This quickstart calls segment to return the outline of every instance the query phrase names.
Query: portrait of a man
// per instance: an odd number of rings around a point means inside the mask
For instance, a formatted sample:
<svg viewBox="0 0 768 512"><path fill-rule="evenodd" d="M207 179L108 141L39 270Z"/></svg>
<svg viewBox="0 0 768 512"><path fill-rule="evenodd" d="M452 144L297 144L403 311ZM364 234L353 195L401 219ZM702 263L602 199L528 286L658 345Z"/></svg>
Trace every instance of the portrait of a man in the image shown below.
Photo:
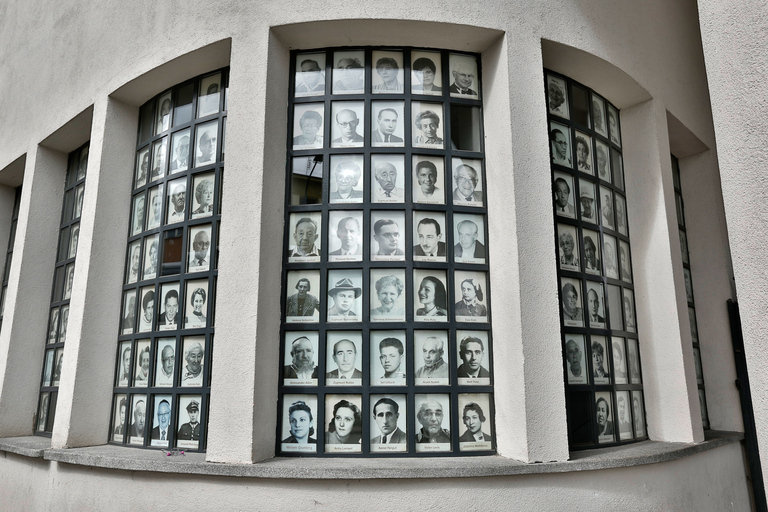
<svg viewBox="0 0 768 512"><path fill-rule="evenodd" d="M158 323L161 330L176 329L178 324L178 315L177 315L179 308L178 291L176 289L172 289L165 293L164 300L164 309L161 313Z"/></svg>
<svg viewBox="0 0 768 512"><path fill-rule="evenodd" d="M144 400L138 399L140 400L134 401L133 408L133 422L130 426L129 433L129 441L133 444L143 444L146 416L146 404Z"/></svg>
<svg viewBox="0 0 768 512"><path fill-rule="evenodd" d="M605 328L605 318L601 313L603 312L602 299L602 292L601 285L597 284L595 287L590 281L588 288L587 296L588 304L588 318L590 327Z"/></svg>
<svg viewBox="0 0 768 512"><path fill-rule="evenodd" d="M414 245L414 259L418 260L435 261L445 261L446 251L446 245L442 240L443 236L441 227L439 221L433 218L425 217L420 220L416 226L416 230L418 238L418 245Z"/></svg>
<svg viewBox="0 0 768 512"><path fill-rule="evenodd" d="M172 174L178 172L187 170L188 166L189 148L190 142L189 131L186 129L180 137L174 135L173 146L173 153L174 159L171 163L170 169Z"/></svg>
<svg viewBox="0 0 768 512"><path fill-rule="evenodd" d="M188 444L182 447L195 447L200 439L200 426L199 418L200 406L198 400L191 400L186 407L186 409L189 421L185 423L181 424L177 433L176 441L193 441L196 443Z"/></svg>
<svg viewBox="0 0 768 512"><path fill-rule="evenodd" d="M208 256L210 248L210 239L208 231L205 229L201 229L196 233L192 242L192 249L189 264L190 271L203 270L207 270L209 267L209 261Z"/></svg>
<svg viewBox="0 0 768 512"><path fill-rule="evenodd" d="M575 213L572 196L571 195L571 186L567 180L563 177L557 177L554 181L554 197L556 213L559 215L570 218L575 218Z"/></svg>
<svg viewBox="0 0 768 512"><path fill-rule="evenodd" d="M400 228L398 224L395 220L387 218L381 218L374 223L374 233L373 238L377 245L377 251L375 256L383 257L390 256L388 257L396 256L400 259L404 259L404 254L403 250L399 248L400 240Z"/></svg>
<svg viewBox="0 0 768 512"><path fill-rule="evenodd" d="M353 322L360 320L356 311L356 300L362 295L362 289L354 285L351 279L345 277L336 282L335 286L329 290L328 296L333 305L328 308L328 321Z"/></svg>
<svg viewBox="0 0 768 512"><path fill-rule="evenodd" d="M587 383L585 366L582 364L583 358L583 338L579 336L568 336L566 344L566 356L568 375L568 382L574 384L583 383Z"/></svg>
<svg viewBox="0 0 768 512"><path fill-rule="evenodd" d="M444 358L444 351L445 343L443 339L432 336L423 340L421 345L423 365L415 371L416 384L431 382L446 384L449 378L448 371L448 366Z"/></svg>
<svg viewBox="0 0 768 512"><path fill-rule="evenodd" d="M183 221L185 215L186 193L186 184L182 181L178 181L170 185L170 191L167 224L170 224Z"/></svg>
<svg viewBox="0 0 768 512"><path fill-rule="evenodd" d="M339 111L335 116L336 126L335 133L340 135L332 140L332 147L362 147L364 140L363 136L357 133L357 128L360 123L357 112L346 108Z"/></svg>
<svg viewBox="0 0 768 512"><path fill-rule="evenodd" d="M403 202L404 198L404 190L397 186L398 171L393 163L385 161L380 161L375 164L374 169L374 175L375 183L372 183L372 202Z"/></svg>
<svg viewBox="0 0 768 512"><path fill-rule="evenodd" d="M359 261L362 259L361 234L360 221L355 217L344 217L339 221L337 226L336 235L342 246L329 253L329 261Z"/></svg>
<svg viewBox="0 0 768 512"><path fill-rule="evenodd" d="M174 369L175 363L175 354L174 347L170 344L159 344L163 347L161 351L158 360L157 368L155 374L155 386L172 386L173 384Z"/></svg>
<svg viewBox="0 0 768 512"><path fill-rule="evenodd" d="M317 222L313 218L307 217L300 217L295 222L295 226L293 234L293 238L295 245L288 249L288 254L289 262L294 261L319 261L320 257L319 248L317 243L319 235ZM291 215L292 222L296 215Z"/></svg>
<svg viewBox="0 0 768 512"><path fill-rule="evenodd" d="M384 372L380 380L385 381L389 383L404 384L406 376L403 365L404 361L404 347L402 341L393 337L386 337L378 343L379 355L379 361Z"/></svg>
<svg viewBox="0 0 768 512"><path fill-rule="evenodd" d="M343 55L337 62L333 72L334 79L333 90L334 94L340 94L363 93L365 83L364 74L364 67L361 61L364 57L364 53L360 52L360 56L353 56L358 52L337 52L333 54L336 61L337 55Z"/></svg>
<svg viewBox="0 0 768 512"><path fill-rule="evenodd" d="M308 381L318 378L318 369L315 360L315 350L312 342L307 336L300 336L292 341L290 345L290 354L292 358L291 364L283 367L283 378L293 380Z"/></svg>
<svg viewBox="0 0 768 512"><path fill-rule="evenodd" d="M171 415L171 407L169 401L163 398L158 404L155 411L156 415L156 425L151 432L151 445L156 446L168 446Z"/></svg>
<svg viewBox="0 0 768 512"><path fill-rule="evenodd" d="M453 194L453 205L482 206L482 193L476 190L479 180L479 172L472 166L463 164L458 166L454 169L453 176L454 189Z"/></svg>
<svg viewBox="0 0 768 512"><path fill-rule="evenodd" d="M309 58L302 56L298 56L301 61L299 66L300 70L296 74L296 81L295 90L296 96L306 96L323 93L325 89L325 80L324 73L316 59L317 56L313 55Z"/></svg>
<svg viewBox="0 0 768 512"><path fill-rule="evenodd" d="M482 364L485 354L485 347L483 342L479 337L467 336L460 341L459 353L462 363L458 368L457 373L457 377L461 379L483 379L490 378L490 373Z"/></svg>
<svg viewBox="0 0 768 512"><path fill-rule="evenodd" d="M381 434L371 439L371 445L376 445L399 444L405 445L407 442L406 434L398 427L398 423L400 415L399 410L399 404L390 398L385 397L376 401L373 408L373 417L376 425Z"/></svg>
<svg viewBox="0 0 768 512"><path fill-rule="evenodd" d="M438 401L428 399L420 404L416 417L418 422L421 426L415 437L417 444L430 443L451 443L450 431L441 426L445 417L442 404Z"/></svg>
<svg viewBox="0 0 768 512"><path fill-rule="evenodd" d="M555 164L567 167L572 167L569 142L570 130L564 126L552 123L552 127L549 134L552 151L552 162Z"/></svg>
<svg viewBox="0 0 768 512"><path fill-rule="evenodd" d="M476 61L472 57L455 55L453 53L450 57L450 65L453 82L450 86L450 92L452 96L471 97L477 98L478 94L476 85L477 67Z"/></svg>
<svg viewBox="0 0 768 512"><path fill-rule="evenodd" d="M212 123L207 125L198 126L198 139L196 149L195 167L197 167L214 163L216 159L215 152L216 154L217 128L216 123Z"/></svg>
<svg viewBox="0 0 768 512"><path fill-rule="evenodd" d="M387 107L379 110L376 118L377 124L374 130L372 130L372 146L403 146L403 139L395 134L400 116L395 108ZM400 110L402 110L402 105L400 105Z"/></svg>
<svg viewBox="0 0 768 512"><path fill-rule="evenodd" d="M486 258L486 247L478 240L479 230L477 223L471 220L466 219L460 221L457 225L456 229L458 236L458 242L454 247L454 253L455 261L468 263L481 262Z"/></svg>
<svg viewBox="0 0 768 512"><path fill-rule="evenodd" d="M337 367L336 369L326 373L326 379L330 379L349 380L353 379L359 381L362 377L362 372L355 367L357 356L357 347L350 339L343 339L334 343L332 350L332 358Z"/></svg>

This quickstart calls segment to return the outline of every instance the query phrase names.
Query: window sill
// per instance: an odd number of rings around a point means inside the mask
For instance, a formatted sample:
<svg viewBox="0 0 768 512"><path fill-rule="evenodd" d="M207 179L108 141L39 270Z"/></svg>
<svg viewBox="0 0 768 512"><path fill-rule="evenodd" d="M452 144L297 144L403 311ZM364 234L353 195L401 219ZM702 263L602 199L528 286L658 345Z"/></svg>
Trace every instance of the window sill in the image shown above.
<svg viewBox="0 0 768 512"><path fill-rule="evenodd" d="M222 464L206 462L203 453L192 453L181 456L168 456L160 450L141 450L109 445L72 449L50 449L50 440L45 438L27 437L0 439L0 450L30 457L42 457L46 460L84 466L133 471L256 478L295 479L392 479L415 478L450 478L559 473L630 467L671 461L741 441L744 434L736 432L706 431L706 441L698 444L671 443L648 441L626 446L575 452L570 461L529 464L497 456L430 459L427 466L422 458L416 465L414 459L376 458L359 459L349 458L276 458L256 464Z"/></svg>

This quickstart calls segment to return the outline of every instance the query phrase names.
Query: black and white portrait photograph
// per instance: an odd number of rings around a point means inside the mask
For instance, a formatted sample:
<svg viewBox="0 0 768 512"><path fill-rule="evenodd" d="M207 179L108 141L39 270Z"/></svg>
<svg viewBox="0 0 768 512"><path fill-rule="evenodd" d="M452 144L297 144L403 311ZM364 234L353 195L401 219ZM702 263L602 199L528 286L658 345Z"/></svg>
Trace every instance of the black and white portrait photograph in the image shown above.
<svg viewBox="0 0 768 512"><path fill-rule="evenodd" d="M638 384L642 383L639 356L637 340L631 339L627 339L627 357L629 369L630 383L633 384Z"/></svg>
<svg viewBox="0 0 768 512"><path fill-rule="evenodd" d="M619 435L621 440L625 440L632 439L633 435L631 412L630 395L630 391L616 391L617 404L616 417L617 418Z"/></svg>
<svg viewBox="0 0 768 512"><path fill-rule="evenodd" d="M609 156L610 152L608 146L597 138L596 140L596 147L595 152L597 171L597 176L602 180L608 183L611 183L611 172L609 162Z"/></svg>
<svg viewBox="0 0 768 512"><path fill-rule="evenodd" d="M609 352L607 346L607 339L603 336L592 335L591 339L592 371L595 384L610 384L610 363Z"/></svg>
<svg viewBox="0 0 768 512"><path fill-rule="evenodd" d="M444 149L444 122L443 105L440 103L429 103L412 101L411 106L413 143L413 147L419 147L437 149Z"/></svg>
<svg viewBox="0 0 768 512"><path fill-rule="evenodd" d="M689 306L688 313L689 323L692 341L694 342L698 342L698 334L696 318L695 309Z"/></svg>
<svg viewBox="0 0 768 512"><path fill-rule="evenodd" d="M310 54L300 54L296 56L295 93L295 97L303 97L321 95L325 94L325 76L326 60L325 53L312 53Z"/></svg>
<svg viewBox="0 0 768 512"><path fill-rule="evenodd" d="M614 442L615 438L614 416L613 412L612 393L608 392L596 392L595 395L595 425L598 436L598 443L609 443Z"/></svg>
<svg viewBox="0 0 768 512"><path fill-rule="evenodd" d="M709 423L708 416L706 400L705 395L703 389L698 389L698 394L702 423L703 428L709 428Z"/></svg>
<svg viewBox="0 0 768 512"><path fill-rule="evenodd" d="M328 322L362 322L362 270L345 269L343 270L331 270L328 272L327 317Z"/></svg>
<svg viewBox="0 0 768 512"><path fill-rule="evenodd" d="M67 337L68 325L69 308L69 304L61 306L60 315L60 320L61 322L59 331L59 335L58 342L66 342Z"/></svg>
<svg viewBox="0 0 768 512"><path fill-rule="evenodd" d="M610 139L613 143L620 147L621 147L621 138L619 124L619 116L618 112L615 108L608 104L608 114L607 112Z"/></svg>
<svg viewBox="0 0 768 512"><path fill-rule="evenodd" d="M221 83L221 73L205 77L200 80L198 104L198 113L197 117L200 118L219 112L219 100L222 88Z"/></svg>
<svg viewBox="0 0 768 512"><path fill-rule="evenodd" d="M196 226L190 228L189 233L189 242L190 246L188 252L188 272L192 273L196 272L207 271L210 267L210 239L212 226L209 223L208 225Z"/></svg>
<svg viewBox="0 0 768 512"><path fill-rule="evenodd" d="M131 235L133 236L142 232L144 226L145 214L145 198L143 193L133 197L133 203L131 225Z"/></svg>
<svg viewBox="0 0 768 512"><path fill-rule="evenodd" d="M78 158L77 165L77 180L84 179L87 171L88 156L89 154L89 146L82 149Z"/></svg>
<svg viewBox="0 0 768 512"><path fill-rule="evenodd" d="M449 366L448 335L447 331L415 330L414 335L414 349L413 360L415 372L415 385L449 385Z"/></svg>
<svg viewBox="0 0 768 512"><path fill-rule="evenodd" d="M492 449L493 435L492 429L493 425L491 414L490 395L483 393L475 394L458 394L458 409L461 413L461 420L459 442L460 451L488 451Z"/></svg>
<svg viewBox="0 0 768 512"><path fill-rule="evenodd" d="M131 397L132 401L131 408L131 417L127 420L131 422L128 428L128 443L134 445L144 445L147 414L147 397L143 395L133 394Z"/></svg>
<svg viewBox="0 0 768 512"><path fill-rule="evenodd" d="M563 314L563 321L565 326L580 327L584 327L584 316L582 304L581 282L577 279L563 277L560 279L562 308Z"/></svg>
<svg viewBox="0 0 768 512"><path fill-rule="evenodd" d="M382 51L372 51L372 92L375 94L400 94L404 92L404 73L403 56L402 52Z"/></svg>
<svg viewBox="0 0 768 512"><path fill-rule="evenodd" d="M180 324L179 319L180 315L179 292L180 285L177 281L173 283L166 283L161 286L161 294L162 301L160 304L158 316L158 330L164 331L167 330L174 330L180 328Z"/></svg>
<svg viewBox="0 0 768 512"><path fill-rule="evenodd" d="M302 156L292 158L292 171L290 205L319 204L323 202L323 182L324 178L323 159L312 156ZM338 190L337 182L336 186Z"/></svg>
<svg viewBox="0 0 768 512"><path fill-rule="evenodd" d="M573 168L570 143L570 127L554 122L550 122L550 130L549 134L552 156L552 163L569 168Z"/></svg>
<svg viewBox="0 0 768 512"><path fill-rule="evenodd" d="M446 286L447 280L445 271L434 269L414 269L413 274L413 285L415 317L415 321L428 322L448 322L448 297L446 291Z"/></svg>
<svg viewBox="0 0 768 512"><path fill-rule="evenodd" d="M287 292L286 307L286 323L308 323L319 321L320 304L319 299L322 295L320 292L320 276L319 271L313 270L306 271L291 271L287 273L287 278L286 287Z"/></svg>
<svg viewBox="0 0 768 512"><path fill-rule="evenodd" d="M182 387L198 387L203 386L205 349L205 336L192 336L183 338L183 359L180 370Z"/></svg>
<svg viewBox="0 0 768 512"><path fill-rule="evenodd" d="M567 376L567 380L569 384L587 384L589 381L589 372L585 354L584 335L567 333L565 336L565 353Z"/></svg>
<svg viewBox="0 0 768 512"><path fill-rule="evenodd" d="M453 167L452 178L452 201L454 205L463 206L483 206L483 172L482 161L469 159L453 158L452 163Z"/></svg>
<svg viewBox="0 0 768 512"><path fill-rule="evenodd" d="M199 447L201 432L201 411L202 397L199 395L183 395L179 397L179 404L176 423L178 427L175 446L179 448L194 449L198 449Z"/></svg>
<svg viewBox="0 0 768 512"><path fill-rule="evenodd" d="M453 214L454 231L453 236L456 243L453 247L454 257L454 261L460 263L486 264L486 253L484 221L484 217L481 215L458 213Z"/></svg>
<svg viewBox="0 0 768 512"><path fill-rule="evenodd" d="M363 334L359 331L328 331L325 342L325 386L358 386L362 384L363 374Z"/></svg>
<svg viewBox="0 0 768 512"><path fill-rule="evenodd" d="M167 151L168 137L166 136L159 140L154 142L152 148L152 161L149 183L165 176L167 160Z"/></svg>
<svg viewBox="0 0 768 512"><path fill-rule="evenodd" d="M147 214L147 229L154 229L160 226L162 217L163 196L164 197L162 184L149 190L148 199L148 204L149 206Z"/></svg>
<svg viewBox="0 0 768 512"><path fill-rule="evenodd" d="M684 264L689 264L689 255L687 241L687 235L685 231L679 229L679 239L681 251L682 260Z"/></svg>
<svg viewBox="0 0 768 512"><path fill-rule="evenodd" d="M603 99L597 95L593 94L591 98L593 127L596 132L605 137L608 137L607 128L607 118L605 108L605 103Z"/></svg>
<svg viewBox="0 0 768 512"><path fill-rule="evenodd" d="M347 211L335 210L329 212L328 241L328 248L329 250L328 261L335 262L362 261L362 246L364 238L362 227L363 227L363 214L362 210Z"/></svg>
<svg viewBox="0 0 768 512"><path fill-rule="evenodd" d="M145 238L144 256L143 265L142 279L153 279L157 276L158 262L159 238L159 234L156 234Z"/></svg>
<svg viewBox="0 0 768 512"><path fill-rule="evenodd" d="M553 178L554 196L555 210L557 215L569 218L575 219L576 217L574 202L575 189L573 183L573 177L567 174L559 172L553 172Z"/></svg>
<svg viewBox="0 0 768 512"><path fill-rule="evenodd" d="M612 337L612 352L614 380L615 384L625 384L628 382L627 377L626 358L626 354L624 346L624 339L620 337Z"/></svg>
<svg viewBox="0 0 768 512"><path fill-rule="evenodd" d="M415 399L415 422L414 429L415 433L416 452L442 452L451 450L451 443L450 420L451 416L450 407L450 396L446 394L416 394Z"/></svg>
<svg viewBox="0 0 768 512"><path fill-rule="evenodd" d="M370 380L372 386L406 386L406 332L402 330L394 330L390 331L370 331Z"/></svg>
<svg viewBox="0 0 768 512"><path fill-rule="evenodd" d="M645 420L643 396L642 391L632 391L632 403L634 420L635 430L635 437L645 437Z"/></svg>
<svg viewBox="0 0 768 512"><path fill-rule="evenodd" d="M603 227L613 230L615 229L614 216L614 211L613 194L611 190L605 187L601 186L599 187L600 201L600 216Z"/></svg>
<svg viewBox="0 0 768 512"><path fill-rule="evenodd" d="M325 434L325 453L361 453L362 427L362 397L358 395L325 395L325 416L327 423Z"/></svg>
<svg viewBox="0 0 768 512"><path fill-rule="evenodd" d="M149 145L138 152L137 156L134 188L138 188L146 184L150 165L149 158L150 158Z"/></svg>
<svg viewBox="0 0 768 512"><path fill-rule="evenodd" d="M412 241L414 261L441 262L446 262L447 249L445 241L447 238L445 227L445 213L439 212L414 211L412 216L413 220L413 239Z"/></svg>
<svg viewBox="0 0 768 512"><path fill-rule="evenodd" d="M615 209L617 229L620 233L626 236L628 235L627 223L626 208L626 203L624 197L617 193L614 195L615 203Z"/></svg>
<svg viewBox="0 0 768 512"><path fill-rule="evenodd" d="M686 298L688 303L690 304L694 302L693 291L692 286L691 273L689 269L685 268L683 270L684 275Z"/></svg>
<svg viewBox="0 0 768 512"><path fill-rule="evenodd" d="M371 201L375 203L403 203L405 196L404 186L405 184L404 155L392 154L371 155Z"/></svg>
<svg viewBox="0 0 768 512"><path fill-rule="evenodd" d="M56 349L54 359L54 363L51 382L51 386L59 386L62 371L64 350L63 347Z"/></svg>
<svg viewBox="0 0 768 512"><path fill-rule="evenodd" d="M483 323L488 322L488 308L489 300L487 294L487 276L485 272L454 271L454 311L456 322L464 322Z"/></svg>
<svg viewBox="0 0 768 512"><path fill-rule="evenodd" d="M603 251L602 255L605 268L606 276L613 279L619 279L620 277L617 252L617 243L616 238L610 235L604 234L603 237Z"/></svg>
<svg viewBox="0 0 768 512"><path fill-rule="evenodd" d="M154 395L153 419L152 428L150 436L150 446L168 447L171 434L172 424L172 406L171 408L172 399L171 395Z"/></svg>
<svg viewBox="0 0 768 512"><path fill-rule="evenodd" d="M318 366L317 358L319 337L317 331L306 331L296 332L286 331L284 338L283 377L283 384L287 386L316 386L318 382Z"/></svg>
<svg viewBox="0 0 768 512"><path fill-rule="evenodd" d="M208 279L192 281L186 281L186 294L185 315L184 328L188 329L203 328L208 326L208 314L209 294Z"/></svg>
<svg viewBox="0 0 768 512"><path fill-rule="evenodd" d="M636 324L634 300L634 296L632 290L625 288L623 290L623 306L625 326L625 330L632 332L636 332Z"/></svg>
<svg viewBox="0 0 768 512"><path fill-rule="evenodd" d="M334 101L331 107L332 111L331 144L331 148L339 148L362 147L364 140L365 114L364 101L343 101L345 102Z"/></svg>
<svg viewBox="0 0 768 512"><path fill-rule="evenodd" d="M42 387L46 387L51 385L54 362L54 352L56 352L52 349L46 351L45 360L44 371L42 383Z"/></svg>
<svg viewBox="0 0 768 512"><path fill-rule="evenodd" d="M620 153L614 149L611 149L611 158L614 181L614 183L619 189L624 190L623 159L621 153Z"/></svg>
<svg viewBox="0 0 768 512"><path fill-rule="evenodd" d="M318 149L323 147L324 107L323 103L311 103L307 104L295 104L294 109L293 138L293 150L312 149Z"/></svg>
<svg viewBox="0 0 768 512"><path fill-rule="evenodd" d="M290 214L290 227L293 231L288 251L288 262L320 262L321 234L321 212L303 212Z"/></svg>
<svg viewBox="0 0 768 512"><path fill-rule="evenodd" d="M134 386L139 387L147 387L149 384L149 374L151 354L150 353L150 340L141 340L136 342L134 363L133 367L134 379Z"/></svg>
<svg viewBox="0 0 768 512"><path fill-rule="evenodd" d="M127 387L131 381L131 376L130 372L131 364L131 341L126 341L119 344L118 353L119 358L117 376L117 387Z"/></svg>
<svg viewBox="0 0 768 512"><path fill-rule="evenodd" d="M363 159L363 155L331 155L331 169L329 201L331 204L350 203L362 203L363 199L363 185L362 174L364 166Z"/></svg>
<svg viewBox="0 0 768 512"><path fill-rule="evenodd" d="M175 353L175 338L159 338L156 343L156 350L155 359L156 363L155 374L155 387L172 387L174 383Z"/></svg>
<svg viewBox="0 0 768 512"><path fill-rule="evenodd" d="M374 147L404 147L404 106L402 101L373 101L372 106L371 133L371 145Z"/></svg>
<svg viewBox="0 0 768 512"><path fill-rule="evenodd" d="M370 426L369 434L370 440L370 451L374 453L389 452L407 452L407 400L405 395L371 395L370 397L370 412L372 421L368 422Z"/></svg>
<svg viewBox="0 0 768 512"><path fill-rule="evenodd" d="M158 98L156 105L155 136L170 128L171 114L171 92L168 93Z"/></svg>
<svg viewBox="0 0 768 512"><path fill-rule="evenodd" d="M195 161L195 167L198 167L215 163L216 159L218 134L218 120L196 126Z"/></svg>
<svg viewBox="0 0 768 512"><path fill-rule="evenodd" d="M623 301L620 287L613 285L607 285L606 289L606 293L608 305L610 328L614 330L624 330L623 315Z"/></svg>
<svg viewBox="0 0 768 512"><path fill-rule="evenodd" d="M73 285L75 266L74 262L67 265L65 272L64 286L62 299L66 300L71 298L72 291L73 289ZM139 250L140 253L140 247Z"/></svg>
<svg viewBox="0 0 768 512"><path fill-rule="evenodd" d="M562 270L567 270L578 271L580 268L580 258L579 256L577 228L574 226L563 224L557 224L558 242L558 257L559 265Z"/></svg>
<svg viewBox="0 0 768 512"><path fill-rule="evenodd" d="M579 179L579 188L580 214L582 221L591 222L589 223L598 224L597 206L595 199L595 185L590 181Z"/></svg>
<svg viewBox="0 0 768 512"><path fill-rule="evenodd" d="M193 190L191 218L194 219L209 216L213 214L214 189L214 173L195 175L193 179Z"/></svg>
<svg viewBox="0 0 768 512"><path fill-rule="evenodd" d="M170 174L185 171L189 168L189 149L191 145L190 130L189 128L174 133L172 139L172 150L171 155L172 159L170 165Z"/></svg>
<svg viewBox="0 0 768 512"><path fill-rule="evenodd" d="M583 239L583 245L585 265L585 272L595 275L601 275L601 264L600 237L598 232L585 229L582 229Z"/></svg>
<svg viewBox="0 0 768 512"><path fill-rule="evenodd" d="M455 54L451 53L449 57L450 78L452 81L449 88L451 97L474 99L479 99L478 91L480 90L477 59L473 56Z"/></svg>
<svg viewBox="0 0 768 512"><path fill-rule="evenodd" d="M488 331L475 331L459 330L456 332L457 364L458 364L457 375L459 385L490 385L490 363L489 358L490 350L488 342Z"/></svg>
<svg viewBox="0 0 768 512"><path fill-rule="evenodd" d="M570 120L567 87L565 80L552 75L547 75L547 93L548 109L549 113Z"/></svg>
<svg viewBox="0 0 768 512"><path fill-rule="evenodd" d="M121 320L121 334L133 334L136 322L136 289L132 289L125 292L123 296L123 310Z"/></svg>
<svg viewBox="0 0 768 512"><path fill-rule="evenodd" d="M405 261L405 216L403 211L375 211L371 213L371 261Z"/></svg>
<svg viewBox="0 0 768 512"><path fill-rule="evenodd" d="M592 140L590 136L582 132L576 131L574 141L576 152L577 170L594 175L594 168L592 146Z"/></svg>
<svg viewBox="0 0 768 512"><path fill-rule="evenodd" d="M126 281L128 284L137 282L141 271L141 240L137 240L129 244L128 251L128 258L126 276Z"/></svg>
<svg viewBox="0 0 768 512"><path fill-rule="evenodd" d="M588 280L586 282L587 294L587 313L589 327L602 329L606 328L605 311L605 303L602 283Z"/></svg>
<svg viewBox="0 0 768 512"><path fill-rule="evenodd" d="M627 282L632 282L632 276L631 259L630 248L628 243L623 241L619 241L619 255L620 271L621 279Z"/></svg>
<svg viewBox="0 0 768 512"><path fill-rule="evenodd" d="M149 286L141 289L141 298L139 314L139 327L138 332L148 332L153 330L155 311L155 293L154 286Z"/></svg>
<svg viewBox="0 0 768 512"><path fill-rule="evenodd" d="M283 395L282 416L281 451L286 452L302 452L315 453L317 449L317 428L316 418L318 413L317 402L317 395L301 394L303 395Z"/></svg>
<svg viewBox="0 0 768 512"><path fill-rule="evenodd" d="M113 417L112 422L113 427L111 439L117 442L122 442L128 426L126 422L127 420L128 406L127 395L119 394L114 397Z"/></svg>
<svg viewBox="0 0 768 512"><path fill-rule="evenodd" d="M701 359L700 354L700 350L697 348L693 348L694 362L695 372L698 385L699 384L703 384L703 376Z"/></svg>
<svg viewBox="0 0 768 512"><path fill-rule="evenodd" d="M58 338L60 313L59 308L53 308L50 313L49 320L49 326L48 343L56 343Z"/></svg>
<svg viewBox="0 0 768 512"><path fill-rule="evenodd" d="M334 68L333 69L333 94L359 94L365 92L365 52L361 50L359 51L335 51L333 55Z"/></svg>
<svg viewBox="0 0 768 512"><path fill-rule="evenodd" d="M83 203L84 197L84 184L81 184L76 188L75 193L75 200L72 219L75 220L81 216L82 212Z"/></svg>
<svg viewBox="0 0 768 512"><path fill-rule="evenodd" d="M417 51L411 51L411 90L415 94L442 96L443 91L441 56L440 53L435 52Z"/></svg>
<svg viewBox="0 0 768 512"><path fill-rule="evenodd" d="M371 269L370 281L371 285L370 294L370 322L405 322L405 269Z"/></svg>
<svg viewBox="0 0 768 512"><path fill-rule="evenodd" d="M414 155L412 163L413 174L412 183L412 194L414 203L435 204L445 204L445 175L444 160L442 157L438 157L419 155Z"/></svg>
<svg viewBox="0 0 768 512"><path fill-rule="evenodd" d="M50 393L41 393L39 407L37 416L36 429L38 431L46 431L46 425L48 422L48 411L50 403Z"/></svg>
<svg viewBox="0 0 768 512"><path fill-rule="evenodd" d="M187 190L186 178L182 178L169 183L167 188L166 215L166 225L181 222L185 219L186 205L186 188Z"/></svg>

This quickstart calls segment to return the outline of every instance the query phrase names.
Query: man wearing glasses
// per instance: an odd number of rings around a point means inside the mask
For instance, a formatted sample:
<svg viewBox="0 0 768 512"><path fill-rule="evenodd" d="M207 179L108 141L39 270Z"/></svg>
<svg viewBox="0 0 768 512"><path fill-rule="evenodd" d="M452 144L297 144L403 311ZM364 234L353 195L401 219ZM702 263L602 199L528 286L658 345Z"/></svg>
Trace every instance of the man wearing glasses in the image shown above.
<svg viewBox="0 0 768 512"><path fill-rule="evenodd" d="M336 116L336 121L339 127L341 134L342 135L332 141L333 147L362 146L364 138L355 131L360 121L354 111L347 109L342 109Z"/></svg>
<svg viewBox="0 0 768 512"><path fill-rule="evenodd" d="M560 129L554 128L550 133L550 138L552 145L552 153L553 163L569 167L573 167L571 161L569 154L569 147L567 138Z"/></svg>
<svg viewBox="0 0 768 512"><path fill-rule="evenodd" d="M351 161L345 161L337 165L333 173L336 185L336 190L330 192L329 196L330 202L361 202L363 195L362 191L355 188L359 183L362 173L359 165Z"/></svg>
<svg viewBox="0 0 768 512"><path fill-rule="evenodd" d="M158 426L154 427L151 433L152 445L155 446L168 446L171 406L167 400L162 400L158 405L156 413Z"/></svg>
<svg viewBox="0 0 768 512"><path fill-rule="evenodd" d="M474 190L478 182L478 173L472 166L466 165L460 165L455 169L453 174L455 186L453 197L454 204L478 203L482 203L482 193Z"/></svg>

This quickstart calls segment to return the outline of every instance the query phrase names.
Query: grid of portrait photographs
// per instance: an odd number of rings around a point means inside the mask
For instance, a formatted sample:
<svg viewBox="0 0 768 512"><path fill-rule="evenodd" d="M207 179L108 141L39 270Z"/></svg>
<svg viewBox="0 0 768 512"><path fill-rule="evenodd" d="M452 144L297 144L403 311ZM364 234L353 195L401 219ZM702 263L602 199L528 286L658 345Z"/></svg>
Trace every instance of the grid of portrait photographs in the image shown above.
<svg viewBox="0 0 768 512"><path fill-rule="evenodd" d="M115 383L110 438L113 443L172 450L204 451L206 443L206 429L210 384L210 364L213 345L219 226L221 208L220 193L224 167L224 139L226 127L228 73L226 69L201 76L176 86L154 98L141 107L126 258L125 275L115 365Z"/></svg>
<svg viewBox="0 0 768 512"><path fill-rule="evenodd" d="M573 450L623 443L647 438L645 420L629 233L628 229L620 128L618 110L594 91L564 76L545 70L545 87L548 112L556 258L559 280L558 284L562 324L562 353L569 426L569 445Z"/></svg>
<svg viewBox="0 0 768 512"><path fill-rule="evenodd" d="M69 317L69 305L72 293L80 224L83 205L89 148L87 143L69 155L65 181L65 187L52 292L45 342L45 350L42 366L40 391L35 422L35 433L39 435L50 435L54 420ZM10 264L9 257L6 267Z"/></svg>
<svg viewBox="0 0 768 512"><path fill-rule="evenodd" d="M282 455L337 456L431 456L494 453L491 311L487 251L487 216L482 135L480 61L476 54L402 48L336 48L292 53L292 94L289 111L286 208L282 307L280 403L276 446Z"/></svg>
<svg viewBox="0 0 768 512"><path fill-rule="evenodd" d="M693 289L687 231L686 227L680 175L679 161L675 156L671 155L674 186L680 245L686 296L695 370L701 413L702 424L705 429L710 428L706 402L706 397L697 324L696 311Z"/></svg>

